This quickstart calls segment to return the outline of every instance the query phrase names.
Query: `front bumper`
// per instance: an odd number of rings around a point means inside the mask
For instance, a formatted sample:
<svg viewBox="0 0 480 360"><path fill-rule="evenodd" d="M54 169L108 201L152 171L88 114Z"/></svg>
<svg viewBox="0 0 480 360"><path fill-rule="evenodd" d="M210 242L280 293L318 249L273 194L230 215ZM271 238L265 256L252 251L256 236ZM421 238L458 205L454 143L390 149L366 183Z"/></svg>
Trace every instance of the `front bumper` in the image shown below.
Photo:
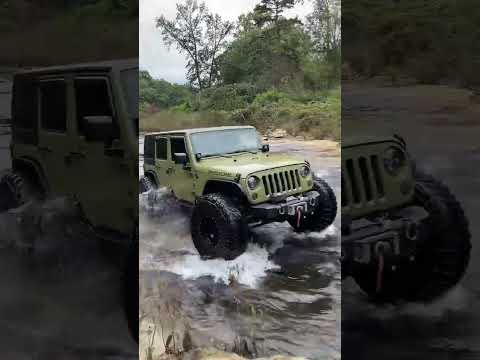
<svg viewBox="0 0 480 360"><path fill-rule="evenodd" d="M295 196L291 196L279 203L265 203L258 205L251 206L251 216L257 221L267 222L284 221L295 216L300 210L303 215L309 214L313 214L319 205L320 199L320 194L316 191L309 191L309 192Z"/></svg>
<svg viewBox="0 0 480 360"><path fill-rule="evenodd" d="M423 208L416 206L410 206L397 211L388 218L380 218L368 220L364 218L351 221L347 219L342 219L342 261L346 262L366 264L375 262L380 252L385 253L391 258L398 258L402 257L409 258L415 256L417 244L420 239L421 227L423 220L427 218L428 214Z"/></svg>

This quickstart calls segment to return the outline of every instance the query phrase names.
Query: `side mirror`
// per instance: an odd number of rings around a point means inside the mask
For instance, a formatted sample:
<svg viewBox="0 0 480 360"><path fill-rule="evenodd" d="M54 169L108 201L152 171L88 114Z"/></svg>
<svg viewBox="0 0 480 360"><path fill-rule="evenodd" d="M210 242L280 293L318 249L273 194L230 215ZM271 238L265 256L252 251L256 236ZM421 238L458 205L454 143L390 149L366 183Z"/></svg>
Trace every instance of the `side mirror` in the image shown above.
<svg viewBox="0 0 480 360"><path fill-rule="evenodd" d="M173 159L175 164L179 164L184 166L187 165L188 161L188 157L186 153L174 153Z"/></svg>
<svg viewBox="0 0 480 360"><path fill-rule="evenodd" d="M263 144L261 149L263 153L266 153L270 151L269 144Z"/></svg>
<svg viewBox="0 0 480 360"><path fill-rule="evenodd" d="M103 142L115 138L113 121L112 117L108 116L85 116L83 119L83 130L87 141L94 141Z"/></svg>

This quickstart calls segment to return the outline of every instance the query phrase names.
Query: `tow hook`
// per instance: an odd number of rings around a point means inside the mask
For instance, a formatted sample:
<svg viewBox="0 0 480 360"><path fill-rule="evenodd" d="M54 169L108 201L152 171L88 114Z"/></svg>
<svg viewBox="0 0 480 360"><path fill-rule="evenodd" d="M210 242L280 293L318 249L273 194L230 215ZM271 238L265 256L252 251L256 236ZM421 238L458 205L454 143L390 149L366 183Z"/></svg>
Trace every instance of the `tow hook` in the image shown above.
<svg viewBox="0 0 480 360"><path fill-rule="evenodd" d="M408 240L413 241L417 240L418 236L418 227L417 223L413 222L408 222L405 227L405 236Z"/></svg>
<svg viewBox="0 0 480 360"><path fill-rule="evenodd" d="M299 228L301 223L302 211L301 207L297 207L297 228Z"/></svg>
<svg viewBox="0 0 480 360"><path fill-rule="evenodd" d="M391 251L391 247L389 243L385 242L378 242L375 247L375 252L378 259L377 271L376 284L376 292L377 294L381 292L383 284L383 278L385 262L385 257L384 259L385 254L387 254Z"/></svg>

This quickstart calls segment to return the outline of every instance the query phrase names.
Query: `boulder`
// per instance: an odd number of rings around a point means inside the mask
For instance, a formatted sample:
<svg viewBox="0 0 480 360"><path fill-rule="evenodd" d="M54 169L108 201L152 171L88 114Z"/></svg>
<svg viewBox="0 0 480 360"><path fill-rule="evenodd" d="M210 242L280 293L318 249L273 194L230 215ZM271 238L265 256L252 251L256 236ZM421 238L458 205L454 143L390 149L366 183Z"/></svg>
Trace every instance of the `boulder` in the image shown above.
<svg viewBox="0 0 480 360"><path fill-rule="evenodd" d="M271 134L270 136L274 138L283 138L287 137L288 134L286 130L284 129L282 129L278 128L280 129L275 129Z"/></svg>

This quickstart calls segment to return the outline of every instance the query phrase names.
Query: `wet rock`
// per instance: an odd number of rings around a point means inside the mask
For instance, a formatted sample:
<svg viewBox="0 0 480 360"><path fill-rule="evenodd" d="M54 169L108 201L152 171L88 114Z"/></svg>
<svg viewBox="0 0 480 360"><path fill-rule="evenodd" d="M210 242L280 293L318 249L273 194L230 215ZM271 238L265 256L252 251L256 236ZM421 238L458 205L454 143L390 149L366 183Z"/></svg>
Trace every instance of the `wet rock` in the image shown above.
<svg viewBox="0 0 480 360"><path fill-rule="evenodd" d="M278 355L267 358L258 358L255 360L305 360L305 358L301 357L293 357L287 356Z"/></svg>
<svg viewBox="0 0 480 360"><path fill-rule="evenodd" d="M202 349L197 349L177 357L169 355L165 355L160 358L162 360L178 359L185 360L246 360L246 358L233 353L226 352L222 351L212 348L204 348ZM296 357L282 356L278 355L278 356L267 357L263 358L257 358L257 360L305 360L301 357Z"/></svg>
<svg viewBox="0 0 480 360"><path fill-rule="evenodd" d="M276 129L271 133L270 137L277 138L283 138L287 137L288 133L287 132L285 129L282 129L278 128L280 129Z"/></svg>

